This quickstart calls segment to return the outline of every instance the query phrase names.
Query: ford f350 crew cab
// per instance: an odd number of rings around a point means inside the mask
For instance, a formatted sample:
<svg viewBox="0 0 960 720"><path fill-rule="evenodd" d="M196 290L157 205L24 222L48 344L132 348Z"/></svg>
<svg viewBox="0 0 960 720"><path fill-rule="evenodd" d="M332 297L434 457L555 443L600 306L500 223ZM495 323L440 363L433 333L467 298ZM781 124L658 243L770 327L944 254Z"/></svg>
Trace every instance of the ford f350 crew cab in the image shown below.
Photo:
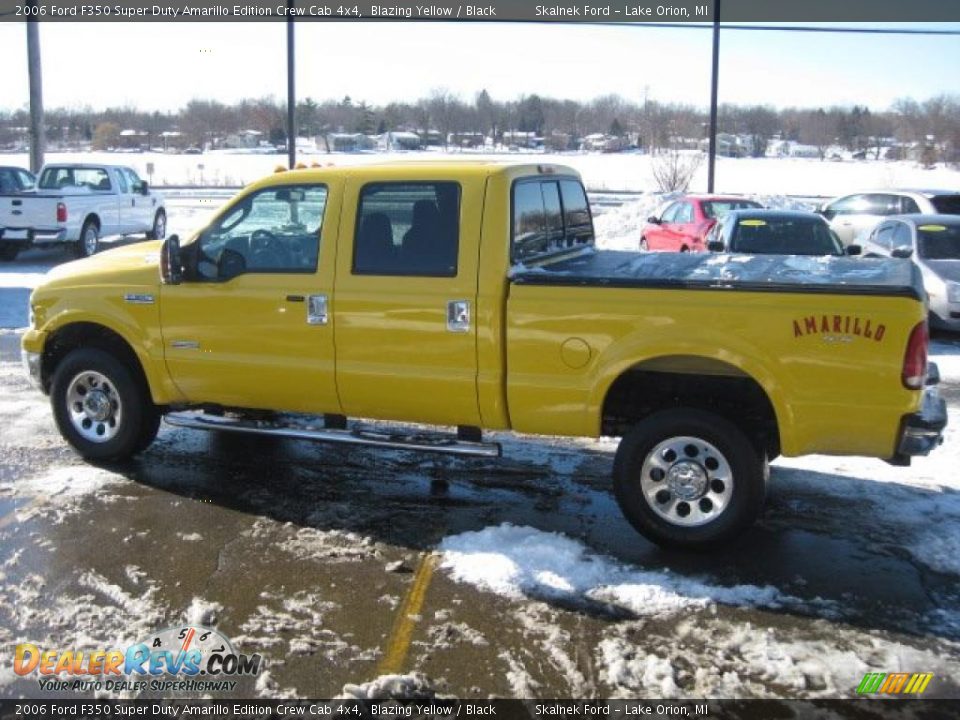
<svg viewBox="0 0 960 720"><path fill-rule="evenodd" d="M70 243L77 257L88 257L100 249L100 238L115 235L145 234L150 239L162 239L166 233L166 211L163 197L154 191L132 169L122 166L70 163L44 165L34 191L9 194L0 193L0 259L13 260L18 252L33 245L46 246L61 243Z"/></svg>
<svg viewBox="0 0 960 720"><path fill-rule="evenodd" d="M815 453L865 455L903 464L940 444L946 405L935 393L936 367L927 365L926 305L918 272L907 262L826 257L680 255L596 251L587 196L575 171L561 166L460 162L392 164L279 172L245 189L204 228L187 239L124 247L54 269L31 297L32 326L23 338L24 364L49 395L59 430L83 457L99 460L121 458L144 450L156 436L161 417L178 426L478 455L499 453L499 447L483 440L482 429L562 436L623 436L613 467L615 495L631 524L657 543L700 548L731 538L750 524L762 510L769 459ZM456 427L449 437L366 431L348 417Z"/></svg>

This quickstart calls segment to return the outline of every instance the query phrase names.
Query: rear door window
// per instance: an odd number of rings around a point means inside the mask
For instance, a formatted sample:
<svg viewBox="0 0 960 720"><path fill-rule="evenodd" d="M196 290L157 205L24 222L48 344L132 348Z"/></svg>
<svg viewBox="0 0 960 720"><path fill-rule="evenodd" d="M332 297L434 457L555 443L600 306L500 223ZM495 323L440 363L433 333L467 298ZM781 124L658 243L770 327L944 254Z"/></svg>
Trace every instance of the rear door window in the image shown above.
<svg viewBox="0 0 960 720"><path fill-rule="evenodd" d="M573 179L549 180L532 179L516 181L513 190L513 219L511 257L514 263L545 256L567 249L592 244L594 237L592 222L586 195L580 183Z"/></svg>
<svg viewBox="0 0 960 720"><path fill-rule="evenodd" d="M353 274L360 275L455 277L457 272L459 241L460 185L454 182L412 182L408 183L375 183L364 186L360 194L354 247Z"/></svg>

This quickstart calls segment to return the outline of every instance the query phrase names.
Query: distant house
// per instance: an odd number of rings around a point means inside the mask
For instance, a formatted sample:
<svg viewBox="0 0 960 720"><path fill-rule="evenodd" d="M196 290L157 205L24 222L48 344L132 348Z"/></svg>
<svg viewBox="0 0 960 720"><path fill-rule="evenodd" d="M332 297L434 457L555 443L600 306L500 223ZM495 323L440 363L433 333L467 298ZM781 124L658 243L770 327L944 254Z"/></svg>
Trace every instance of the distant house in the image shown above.
<svg viewBox="0 0 960 720"><path fill-rule="evenodd" d="M750 136L725 133L718 133L716 139L716 149L717 155L723 157L740 158L752 155L753 149L753 141ZM696 147L706 152L709 147L709 139L704 139L699 141Z"/></svg>
<svg viewBox="0 0 960 720"><path fill-rule="evenodd" d="M228 149L246 149L257 148L260 144L263 133L257 130L247 129L229 135L220 143L221 147Z"/></svg>
<svg viewBox="0 0 960 720"><path fill-rule="evenodd" d="M574 139L569 133L553 130L544 140L545 147L553 151L565 151L575 149Z"/></svg>
<svg viewBox="0 0 960 720"><path fill-rule="evenodd" d="M536 133L513 130L503 132L502 137L502 143L508 147L525 148L535 148L538 144L538 139L542 145L542 139L536 137Z"/></svg>
<svg viewBox="0 0 960 720"><path fill-rule="evenodd" d="M619 152L627 148L629 143L627 138L600 133L594 133L584 137L581 144L583 150L597 152Z"/></svg>
<svg viewBox="0 0 960 720"><path fill-rule="evenodd" d="M328 133L326 136L326 145L332 152L359 152L374 149L376 145L373 139L361 133ZM319 146L323 141L322 139L318 143Z"/></svg>
<svg viewBox="0 0 960 720"><path fill-rule="evenodd" d="M485 143L485 137L483 133L477 132L454 132L448 134L447 141L448 145L464 148L473 148L482 147Z"/></svg>
<svg viewBox="0 0 960 720"><path fill-rule="evenodd" d="M419 150L421 147L421 141L420 136L412 132L400 131L387 132L380 136L378 145L381 150L390 151L408 151Z"/></svg>
<svg viewBox="0 0 960 720"><path fill-rule="evenodd" d="M782 141L774 145L773 150L775 155L779 157L804 158L820 158L820 150L815 146L798 143L791 141Z"/></svg>
<svg viewBox="0 0 960 720"><path fill-rule="evenodd" d="M141 131L133 129L124 129L119 134L119 147L124 149L135 150L141 150L149 146L149 133L145 131Z"/></svg>

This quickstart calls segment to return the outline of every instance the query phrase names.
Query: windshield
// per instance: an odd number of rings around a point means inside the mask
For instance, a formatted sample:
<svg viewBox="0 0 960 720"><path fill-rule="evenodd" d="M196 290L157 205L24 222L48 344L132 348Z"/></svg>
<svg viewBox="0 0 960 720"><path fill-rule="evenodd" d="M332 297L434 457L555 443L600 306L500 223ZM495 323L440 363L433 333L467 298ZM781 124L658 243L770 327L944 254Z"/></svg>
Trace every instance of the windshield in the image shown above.
<svg viewBox="0 0 960 720"><path fill-rule="evenodd" d="M918 249L918 253L920 257L931 260L960 259L960 224L929 224L917 226Z"/></svg>
<svg viewBox="0 0 960 720"><path fill-rule="evenodd" d="M745 218L738 220L731 239L730 250L734 252L757 254L837 255L843 255L842 245L839 240L824 222L818 219L794 218L771 218L757 219Z"/></svg>
<svg viewBox="0 0 960 720"><path fill-rule="evenodd" d="M737 210L757 208L761 208L763 206L755 201L747 200L726 200L724 201L706 201L702 202L702 207L704 215L711 219L721 219L727 215L731 210Z"/></svg>
<svg viewBox="0 0 960 720"><path fill-rule="evenodd" d="M960 194L946 195L932 197L931 201L937 213L946 214L960 214Z"/></svg>

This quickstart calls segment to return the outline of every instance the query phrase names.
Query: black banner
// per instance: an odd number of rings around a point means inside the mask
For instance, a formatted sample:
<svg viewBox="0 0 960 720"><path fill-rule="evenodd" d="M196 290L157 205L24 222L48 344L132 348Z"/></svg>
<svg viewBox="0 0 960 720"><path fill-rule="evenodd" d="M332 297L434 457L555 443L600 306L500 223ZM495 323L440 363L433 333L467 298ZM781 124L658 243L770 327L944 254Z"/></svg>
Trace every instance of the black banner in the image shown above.
<svg viewBox="0 0 960 720"><path fill-rule="evenodd" d="M802 700L507 700L403 699L326 699L281 701L237 700L176 701L172 700L117 701L88 699L46 700L0 700L0 718L79 720L115 720L119 718L219 718L225 720L260 718L298 717L322 720L382 720L459 718L463 720L494 718L513 720L538 720L584 718L642 720L657 720L665 718L716 718L726 720L753 720L841 718L927 718L934 720L960 718L960 701L899 699Z"/></svg>
<svg viewBox="0 0 960 720"><path fill-rule="evenodd" d="M644 0L602 0L590 2L571 0L476 0L470 3L445 0L358 2L342 0L90 0L0 0L0 21L93 21L100 22L160 21L171 22L296 20L301 21L523 21L581 23L713 23L716 6L714 0L678 0L659 2ZM871 23L960 21L960 2L956 0L731 0L721 0L721 21L728 23L805 22L866 22Z"/></svg>

